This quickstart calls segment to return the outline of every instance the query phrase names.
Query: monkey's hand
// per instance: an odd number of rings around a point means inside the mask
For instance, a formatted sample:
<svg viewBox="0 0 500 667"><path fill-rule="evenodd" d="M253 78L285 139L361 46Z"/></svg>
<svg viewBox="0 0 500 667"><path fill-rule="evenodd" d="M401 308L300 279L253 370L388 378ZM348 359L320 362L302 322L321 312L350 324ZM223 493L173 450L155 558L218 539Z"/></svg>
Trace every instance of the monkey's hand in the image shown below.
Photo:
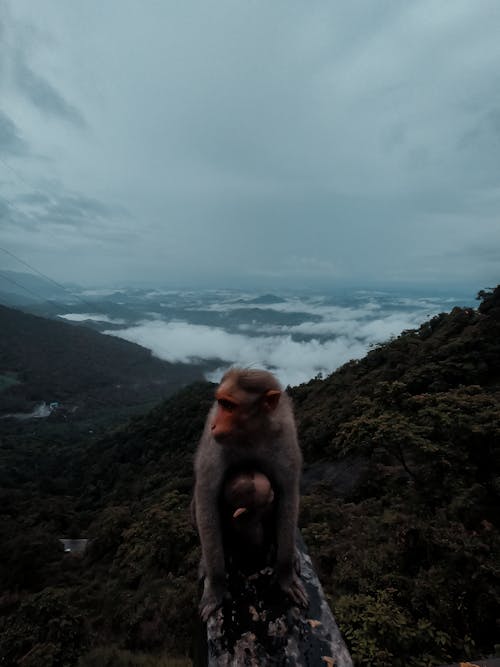
<svg viewBox="0 0 500 667"><path fill-rule="evenodd" d="M286 594L292 599L295 604L304 608L308 608L309 600L306 591L298 575L294 571L290 574L282 574L278 579L279 586L283 591Z"/></svg>
<svg viewBox="0 0 500 667"><path fill-rule="evenodd" d="M222 604L226 590L224 585L212 583L205 577L203 594L199 606L199 611L202 621L206 622L213 612L215 612Z"/></svg>

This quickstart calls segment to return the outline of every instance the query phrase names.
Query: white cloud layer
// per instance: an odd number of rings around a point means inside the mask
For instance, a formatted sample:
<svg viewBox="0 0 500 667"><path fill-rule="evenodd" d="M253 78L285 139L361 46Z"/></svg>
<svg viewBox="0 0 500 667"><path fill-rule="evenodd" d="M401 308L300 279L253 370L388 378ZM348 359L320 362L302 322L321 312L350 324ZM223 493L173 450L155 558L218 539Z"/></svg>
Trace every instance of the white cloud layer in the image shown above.
<svg viewBox="0 0 500 667"><path fill-rule="evenodd" d="M230 333L220 328L196 325L183 321L166 322L157 320L144 322L126 329L106 333L124 338L150 349L159 358L173 362L187 363L201 359L222 360L221 368L234 364L242 366L263 367L273 370L284 384L294 385L307 381L319 373L328 374L347 361L364 356L371 345L384 341L406 329L416 327L422 320L422 312L405 314L393 314L368 321L363 321L364 310L360 310L356 320L352 309L337 309L349 315L346 319L339 319L315 323L306 322L292 327L267 327L269 334L249 335ZM293 340L292 333L306 334L313 337L307 340ZM222 371L218 370L210 375L209 379L218 380ZM313 336L322 334L330 337L320 339Z"/></svg>
<svg viewBox="0 0 500 667"><path fill-rule="evenodd" d="M117 318L112 318L106 315L102 314L69 313L59 315L60 318L65 319L69 321L78 322L93 321L120 325L125 324L125 320Z"/></svg>

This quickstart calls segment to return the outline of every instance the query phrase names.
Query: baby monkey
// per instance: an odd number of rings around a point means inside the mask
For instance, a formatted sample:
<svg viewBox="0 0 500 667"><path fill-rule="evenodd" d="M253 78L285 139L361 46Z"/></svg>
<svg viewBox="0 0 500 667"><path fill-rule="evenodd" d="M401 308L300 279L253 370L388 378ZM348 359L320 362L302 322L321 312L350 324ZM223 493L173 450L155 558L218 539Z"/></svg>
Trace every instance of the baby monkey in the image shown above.
<svg viewBox="0 0 500 667"><path fill-rule="evenodd" d="M225 550L226 557L232 560L233 564L249 573L267 565L274 548L274 492L268 477L257 471L242 471L230 477L225 484L221 510Z"/></svg>

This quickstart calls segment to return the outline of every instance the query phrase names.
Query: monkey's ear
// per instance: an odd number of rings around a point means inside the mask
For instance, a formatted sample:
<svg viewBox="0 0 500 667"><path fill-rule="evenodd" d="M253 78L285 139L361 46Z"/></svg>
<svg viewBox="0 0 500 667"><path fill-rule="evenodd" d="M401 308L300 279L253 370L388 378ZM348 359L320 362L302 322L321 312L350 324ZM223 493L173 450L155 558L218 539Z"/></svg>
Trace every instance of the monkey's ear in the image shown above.
<svg viewBox="0 0 500 667"><path fill-rule="evenodd" d="M269 411L274 411L277 407L281 396L281 392L277 390L268 390L264 395L263 400L263 404L265 408Z"/></svg>

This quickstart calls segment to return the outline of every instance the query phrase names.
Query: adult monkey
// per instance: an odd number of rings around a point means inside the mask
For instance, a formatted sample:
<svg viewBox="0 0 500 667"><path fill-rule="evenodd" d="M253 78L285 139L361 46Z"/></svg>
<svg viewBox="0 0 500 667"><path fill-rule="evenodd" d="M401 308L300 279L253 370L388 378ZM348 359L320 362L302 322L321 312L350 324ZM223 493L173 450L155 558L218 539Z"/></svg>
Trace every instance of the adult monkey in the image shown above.
<svg viewBox="0 0 500 667"><path fill-rule="evenodd" d="M202 548L201 568L204 575L204 589L199 609L203 622L221 605L226 588L226 576L222 526L219 505L225 480L239 469L250 469L259 471L269 479L275 494L275 531L276 553L275 572L279 586L296 604L307 607L308 597L295 569L295 539L299 505L299 487L302 458L297 439L295 422L290 401L273 375L263 370L233 368L224 375L215 395L216 400L208 415L195 458L194 512Z"/></svg>

